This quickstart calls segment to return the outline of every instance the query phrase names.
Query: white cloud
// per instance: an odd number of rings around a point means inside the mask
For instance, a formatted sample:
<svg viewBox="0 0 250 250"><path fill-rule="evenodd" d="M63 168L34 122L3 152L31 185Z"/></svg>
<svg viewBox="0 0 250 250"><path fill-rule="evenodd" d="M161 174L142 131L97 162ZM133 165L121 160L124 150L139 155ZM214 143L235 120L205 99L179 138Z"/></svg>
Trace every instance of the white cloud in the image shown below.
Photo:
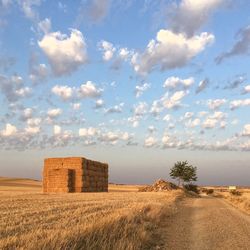
<svg viewBox="0 0 250 250"><path fill-rule="evenodd" d="M192 112L186 112L184 115L185 120L186 119L189 119L193 117L194 113Z"/></svg>
<svg viewBox="0 0 250 250"><path fill-rule="evenodd" d="M1 131L1 133L2 135L7 137L15 135L17 132L17 128L13 125L9 123L7 123L4 130Z"/></svg>
<svg viewBox="0 0 250 250"><path fill-rule="evenodd" d="M67 100L71 98L73 94L73 89L70 87L68 86L56 85L52 88L51 92L58 96L64 100Z"/></svg>
<svg viewBox="0 0 250 250"><path fill-rule="evenodd" d="M101 99L97 99L99 100L96 100L95 107L97 109L103 107L104 103L105 102Z"/></svg>
<svg viewBox="0 0 250 250"><path fill-rule="evenodd" d="M60 126L58 125L54 125L53 128L54 135L58 135L61 134L62 130Z"/></svg>
<svg viewBox="0 0 250 250"><path fill-rule="evenodd" d="M22 117L25 121L26 120L32 117L33 113L33 109L31 108L26 108L23 110Z"/></svg>
<svg viewBox="0 0 250 250"><path fill-rule="evenodd" d="M103 60L106 61L110 61L113 57L114 53L116 50L113 45L112 43L102 40L99 44L99 48L103 53Z"/></svg>
<svg viewBox="0 0 250 250"><path fill-rule="evenodd" d="M112 132L109 131L109 132L101 134L100 138L99 139L100 141L107 142L116 143L118 141L119 137L120 136L116 133Z"/></svg>
<svg viewBox="0 0 250 250"><path fill-rule="evenodd" d="M30 80L34 83L39 83L46 80L49 75L49 71L48 67L44 64L37 64L36 66L36 62L31 62L31 72L29 76Z"/></svg>
<svg viewBox="0 0 250 250"><path fill-rule="evenodd" d="M135 105L134 108L134 112L135 116L141 116L145 114L146 114L148 107L147 103L145 102L139 102L139 104Z"/></svg>
<svg viewBox="0 0 250 250"><path fill-rule="evenodd" d="M196 89L196 94L200 93L201 92L206 89L209 84L209 79L207 78L199 82L199 84L197 88Z"/></svg>
<svg viewBox="0 0 250 250"><path fill-rule="evenodd" d="M81 85L78 91L80 97L83 98L88 98L86 97L92 98L99 97L101 95L102 91L102 89L98 89L94 83L90 81L85 82L87 83Z"/></svg>
<svg viewBox="0 0 250 250"><path fill-rule="evenodd" d="M182 33L176 34L169 30L162 30L157 33L156 40L151 40L148 44L146 50L141 54L137 53L132 57L131 62L133 66L135 71L140 74L144 75L148 73L154 69L158 67L163 71L169 69L181 67L185 65L193 58L206 48L206 46L210 44L214 41L214 36L205 32L195 36L188 38Z"/></svg>
<svg viewBox="0 0 250 250"><path fill-rule="evenodd" d="M242 99L240 100L234 100L230 102L230 109L233 110L239 108L239 107L250 106L250 99Z"/></svg>
<svg viewBox="0 0 250 250"><path fill-rule="evenodd" d="M226 126L226 122L223 120L225 119L227 115L225 113L217 111L218 112L215 112L207 117L203 123L202 126L207 129L211 129L215 127L219 122L221 127L222 128Z"/></svg>
<svg viewBox="0 0 250 250"><path fill-rule="evenodd" d="M245 136L250 136L250 124L246 124L244 127L244 129L242 135Z"/></svg>
<svg viewBox="0 0 250 250"><path fill-rule="evenodd" d="M73 103L72 106L73 110L79 110L81 106L81 103Z"/></svg>
<svg viewBox="0 0 250 250"><path fill-rule="evenodd" d="M45 18L45 19L41 21L38 23L38 27L42 32L46 34L50 32L51 28L51 20L47 18Z"/></svg>
<svg viewBox="0 0 250 250"><path fill-rule="evenodd" d="M55 108L57 109L49 109L47 113L50 118L53 118L59 116L61 113L62 115L62 110L59 108Z"/></svg>
<svg viewBox="0 0 250 250"><path fill-rule="evenodd" d="M153 101L150 111L150 112L153 116L157 116L162 112L163 108L162 104L162 100L157 100Z"/></svg>
<svg viewBox="0 0 250 250"><path fill-rule="evenodd" d="M213 110L217 109L219 108L227 102L227 100L225 99L213 99L215 100L209 99L207 102L208 107Z"/></svg>
<svg viewBox="0 0 250 250"><path fill-rule="evenodd" d="M8 77L1 75L0 76L0 90L4 95L9 102L16 102L22 98L26 97L30 95L32 91L31 88L27 87L24 86L22 77L17 75L14 75L8 78Z"/></svg>
<svg viewBox="0 0 250 250"><path fill-rule="evenodd" d="M146 138L144 144L145 147L152 147L156 145L157 143L157 139L151 136L150 136Z"/></svg>
<svg viewBox="0 0 250 250"><path fill-rule="evenodd" d="M132 53L126 48L121 48L119 51L119 56L121 59L126 61L130 55Z"/></svg>
<svg viewBox="0 0 250 250"><path fill-rule="evenodd" d="M163 121L165 121L169 122L172 118L172 116L168 114L164 116Z"/></svg>
<svg viewBox="0 0 250 250"><path fill-rule="evenodd" d="M148 127L149 134L150 133L154 133L157 129L153 126L152 125Z"/></svg>
<svg viewBox="0 0 250 250"><path fill-rule="evenodd" d="M176 108L180 106L181 104L182 97L183 98L189 93L186 91L178 91L176 92L172 95L173 96L167 97L167 96L163 98L163 106L168 109Z"/></svg>
<svg viewBox="0 0 250 250"><path fill-rule="evenodd" d="M250 85L248 85L244 87L243 94L245 94L250 93Z"/></svg>
<svg viewBox="0 0 250 250"><path fill-rule="evenodd" d="M29 118L27 121L27 125L30 127L36 127L40 125L41 123L41 118Z"/></svg>
<svg viewBox="0 0 250 250"><path fill-rule="evenodd" d="M38 14L36 10L33 8L38 6L42 3L41 2L40 0L18 0L19 6L20 4L21 9L24 13L27 18L34 20L38 19Z"/></svg>
<svg viewBox="0 0 250 250"><path fill-rule="evenodd" d="M124 103L120 103L119 105L116 105L107 109L105 109L105 113L121 113L124 106Z"/></svg>
<svg viewBox="0 0 250 250"><path fill-rule="evenodd" d="M87 62L87 55L86 46L84 38L82 34L79 30L72 29L69 37L61 32L54 32L45 34L41 41L38 41L38 45L44 52L48 58L50 64L52 68L54 75L59 76L66 75L71 73L79 68L83 64Z"/></svg>
<svg viewBox="0 0 250 250"><path fill-rule="evenodd" d="M139 98L143 93L144 92L150 88L150 84L146 83L142 84L144 85L137 85L135 88L135 92L136 98Z"/></svg>
<svg viewBox="0 0 250 250"><path fill-rule="evenodd" d="M40 131L40 127L29 126L25 128L25 132L28 134L38 134Z"/></svg>
<svg viewBox="0 0 250 250"><path fill-rule="evenodd" d="M170 18L169 22L172 30L177 33L185 33L189 37L193 36L207 21L210 15L220 7L225 0L201 0L203 1L197 0L182 0L179 5L175 5L175 7L171 9L172 13L169 14Z"/></svg>
<svg viewBox="0 0 250 250"><path fill-rule="evenodd" d="M29 96L32 92L31 88L27 87L25 87L15 90L15 94L18 96L23 98Z"/></svg>
<svg viewBox="0 0 250 250"><path fill-rule="evenodd" d="M216 119L207 118L203 123L203 127L207 129L210 129L215 127L218 122L218 120Z"/></svg>
<svg viewBox="0 0 250 250"><path fill-rule="evenodd" d="M91 127L87 128L80 128L79 131L79 136L84 137L88 137L95 136L98 132L99 131L95 128Z"/></svg>
<svg viewBox="0 0 250 250"><path fill-rule="evenodd" d="M139 122L140 118L137 116L133 116L135 117L130 117L129 116L128 121L131 125L132 123L132 127L135 128L139 126Z"/></svg>
<svg viewBox="0 0 250 250"><path fill-rule="evenodd" d="M172 76L172 77L167 78L164 83L163 86L163 87L171 89L173 89L180 86L186 88L188 88L193 85L194 81L194 78L192 77L184 79L180 79L182 78Z"/></svg>
<svg viewBox="0 0 250 250"><path fill-rule="evenodd" d="M193 128L200 125L201 122L199 118L195 118L194 120L190 120L184 124L187 125L185 126Z"/></svg>

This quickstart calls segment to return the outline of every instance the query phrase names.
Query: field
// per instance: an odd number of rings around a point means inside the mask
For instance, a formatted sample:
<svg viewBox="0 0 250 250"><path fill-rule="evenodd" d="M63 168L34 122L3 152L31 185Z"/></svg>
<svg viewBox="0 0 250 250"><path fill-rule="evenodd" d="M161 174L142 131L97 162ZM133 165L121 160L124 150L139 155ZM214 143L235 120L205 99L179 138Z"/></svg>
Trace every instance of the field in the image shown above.
<svg viewBox="0 0 250 250"><path fill-rule="evenodd" d="M1 214L0 221L0 249L94 249L152 249L160 242L161 238L159 230L162 219L174 213L176 200L183 195L181 191L177 191L154 193L142 193L136 192L139 186L115 185L109 185L109 193L41 194L41 183L37 181L21 179L12 179L0 178L0 210Z"/></svg>
<svg viewBox="0 0 250 250"><path fill-rule="evenodd" d="M222 197L228 202L237 208L250 215L250 189L241 189L239 190L243 193L239 196L233 195L228 192L217 192L217 194L221 197Z"/></svg>

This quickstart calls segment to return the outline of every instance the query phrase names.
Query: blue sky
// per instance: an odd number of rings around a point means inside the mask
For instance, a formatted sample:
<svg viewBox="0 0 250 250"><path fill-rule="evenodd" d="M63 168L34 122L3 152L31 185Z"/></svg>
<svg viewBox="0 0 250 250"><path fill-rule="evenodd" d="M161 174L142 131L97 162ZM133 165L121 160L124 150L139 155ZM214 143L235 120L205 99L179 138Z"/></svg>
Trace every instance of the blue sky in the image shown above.
<svg viewBox="0 0 250 250"><path fill-rule="evenodd" d="M249 79L250 25L249 15L250 5L249 1L209 0L154 1L114 0L51 1L41 0L0 0L0 152L1 160L0 175L40 178L44 157L83 156L110 163L110 181L128 183L149 183L160 177L168 179L169 168L178 160L187 160L198 167L199 184L228 184L249 185L250 135L250 83Z"/></svg>

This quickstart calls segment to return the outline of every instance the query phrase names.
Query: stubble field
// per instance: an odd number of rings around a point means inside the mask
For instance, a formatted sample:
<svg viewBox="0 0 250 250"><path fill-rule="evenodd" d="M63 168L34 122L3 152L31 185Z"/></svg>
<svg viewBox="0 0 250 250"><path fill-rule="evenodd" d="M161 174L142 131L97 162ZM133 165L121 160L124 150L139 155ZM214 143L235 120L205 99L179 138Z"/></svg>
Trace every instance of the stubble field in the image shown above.
<svg viewBox="0 0 250 250"><path fill-rule="evenodd" d="M183 195L180 190L176 191L155 193L141 193L137 192L138 186L114 185L110 185L108 193L41 194L41 183L36 181L17 179L8 179L0 178L0 249L153 249L160 241L160 234L156 233L162 218L174 213L176 200Z"/></svg>

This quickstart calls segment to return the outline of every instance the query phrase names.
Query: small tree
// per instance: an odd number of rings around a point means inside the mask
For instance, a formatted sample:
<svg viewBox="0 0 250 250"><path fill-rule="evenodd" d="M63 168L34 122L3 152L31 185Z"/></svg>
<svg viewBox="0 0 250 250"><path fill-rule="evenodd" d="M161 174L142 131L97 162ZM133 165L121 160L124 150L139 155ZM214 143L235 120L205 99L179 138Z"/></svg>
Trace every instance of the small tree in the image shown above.
<svg viewBox="0 0 250 250"><path fill-rule="evenodd" d="M197 168L191 165L188 165L187 161L179 161L177 162L176 162L172 168L171 167L170 174L171 178L179 180L178 181L178 186L182 185L186 182L190 182L198 180L196 174Z"/></svg>

